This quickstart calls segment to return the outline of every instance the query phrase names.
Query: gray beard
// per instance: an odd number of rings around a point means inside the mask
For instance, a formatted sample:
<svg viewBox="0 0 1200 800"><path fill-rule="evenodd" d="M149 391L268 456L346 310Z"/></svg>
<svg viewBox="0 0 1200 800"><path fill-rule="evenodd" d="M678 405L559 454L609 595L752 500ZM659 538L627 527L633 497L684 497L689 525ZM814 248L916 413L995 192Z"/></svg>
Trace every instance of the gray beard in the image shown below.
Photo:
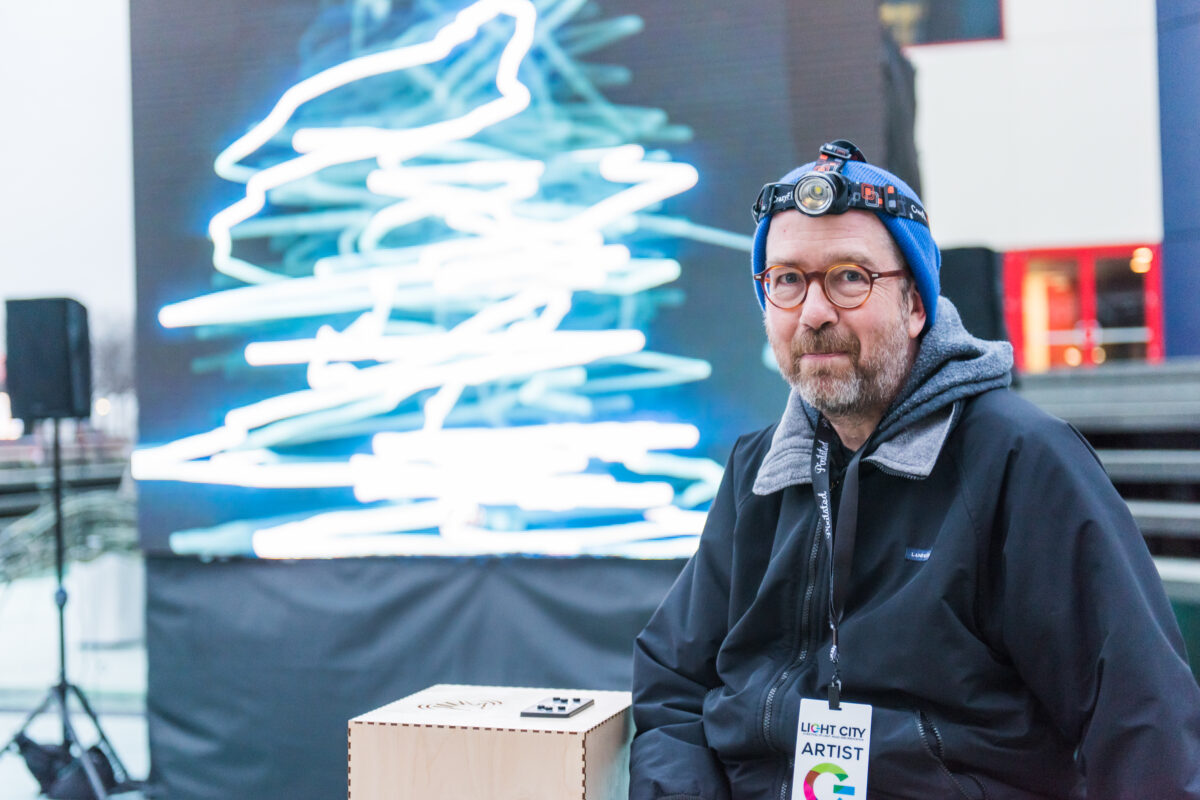
<svg viewBox="0 0 1200 800"><path fill-rule="evenodd" d="M785 377L807 403L830 419L850 419L873 418L878 419L898 394L911 368L907 328L904 316L898 315L894 326L890 327L874 358L862 360L860 342L851 334L828 330L803 334L788 343L772 343L778 361ZM822 366L803 362L800 357L808 352L846 351L850 357L850 365Z"/></svg>

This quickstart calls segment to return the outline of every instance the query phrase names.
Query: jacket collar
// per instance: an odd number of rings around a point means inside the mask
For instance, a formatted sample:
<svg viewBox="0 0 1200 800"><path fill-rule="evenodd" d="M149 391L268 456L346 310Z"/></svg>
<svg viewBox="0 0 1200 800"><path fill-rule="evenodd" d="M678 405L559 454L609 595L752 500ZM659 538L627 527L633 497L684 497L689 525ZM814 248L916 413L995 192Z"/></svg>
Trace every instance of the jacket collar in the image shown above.
<svg viewBox="0 0 1200 800"><path fill-rule="evenodd" d="M874 436L879 443L863 459L890 473L916 479L928 477L966 399L1010 384L1013 352L1008 342L988 342L972 336L963 326L956 308L946 297L939 299L935 324L922 336L921 344L906 383L881 420ZM769 494L790 485L811 483L811 453L817 412L802 401L797 391L793 390L768 452L759 469L753 489L756 494Z"/></svg>
<svg viewBox="0 0 1200 800"><path fill-rule="evenodd" d="M753 488L755 495L767 495L791 486L811 483L811 452L814 441L814 429L797 390L792 389L781 421L774 431L771 445L759 468ZM913 479L924 479L931 473L943 446L959 415L962 401L957 401L916 421L877 446L864 460L890 473Z"/></svg>

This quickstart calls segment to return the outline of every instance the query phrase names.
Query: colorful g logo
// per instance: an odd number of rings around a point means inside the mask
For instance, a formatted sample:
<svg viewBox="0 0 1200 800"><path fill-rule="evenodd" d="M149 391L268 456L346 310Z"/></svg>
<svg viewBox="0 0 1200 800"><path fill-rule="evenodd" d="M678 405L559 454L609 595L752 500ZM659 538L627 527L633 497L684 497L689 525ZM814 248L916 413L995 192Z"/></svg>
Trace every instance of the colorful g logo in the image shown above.
<svg viewBox="0 0 1200 800"><path fill-rule="evenodd" d="M831 773L837 780L839 784L847 779L848 775L843 768L831 763L824 763L817 766L809 772L804 781L805 800L819 800L813 787L819 775L827 773ZM851 796L855 794L854 786L836 785L833 788L833 794L839 796Z"/></svg>

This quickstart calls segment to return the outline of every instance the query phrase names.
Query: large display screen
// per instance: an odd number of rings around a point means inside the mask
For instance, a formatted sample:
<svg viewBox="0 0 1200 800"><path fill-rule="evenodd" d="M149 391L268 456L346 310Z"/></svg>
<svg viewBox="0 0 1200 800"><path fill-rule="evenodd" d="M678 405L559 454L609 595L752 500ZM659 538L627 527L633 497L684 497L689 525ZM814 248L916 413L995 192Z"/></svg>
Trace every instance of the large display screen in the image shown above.
<svg viewBox="0 0 1200 800"><path fill-rule="evenodd" d="M665 558L691 554L735 436L773 421L787 389L765 360L760 315L749 280L750 206L760 186L790 168L819 143L794 140L787 69L788 29L796 23L785 2L756 4L753 15L716 0L679 4L562 0L349 2L135 0L132 5L141 445L134 455L143 545L149 551L216 557L324 558L349 556L505 554Z"/></svg>

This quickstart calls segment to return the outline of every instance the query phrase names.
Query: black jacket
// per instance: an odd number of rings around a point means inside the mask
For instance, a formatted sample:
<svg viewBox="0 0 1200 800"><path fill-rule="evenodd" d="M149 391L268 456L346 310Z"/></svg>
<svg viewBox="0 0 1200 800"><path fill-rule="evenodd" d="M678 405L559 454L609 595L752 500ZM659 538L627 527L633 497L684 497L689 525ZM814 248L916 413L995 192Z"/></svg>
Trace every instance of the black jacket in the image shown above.
<svg viewBox="0 0 1200 800"><path fill-rule="evenodd" d="M1092 798L1200 798L1200 692L1183 656L1182 640L1143 538L1090 448L1074 429L1003 389L959 399L924 421L922 431L861 466L858 536L841 639L843 699L873 704L870 798ZM824 698L829 678L828 547L817 531L817 516L803 448L778 461L802 472L764 481L762 465L778 432L772 427L738 440L698 549L636 644L631 799L684 797L788 800L800 697ZM927 471L902 459L937 438ZM924 562L909 551L930 551Z"/></svg>

